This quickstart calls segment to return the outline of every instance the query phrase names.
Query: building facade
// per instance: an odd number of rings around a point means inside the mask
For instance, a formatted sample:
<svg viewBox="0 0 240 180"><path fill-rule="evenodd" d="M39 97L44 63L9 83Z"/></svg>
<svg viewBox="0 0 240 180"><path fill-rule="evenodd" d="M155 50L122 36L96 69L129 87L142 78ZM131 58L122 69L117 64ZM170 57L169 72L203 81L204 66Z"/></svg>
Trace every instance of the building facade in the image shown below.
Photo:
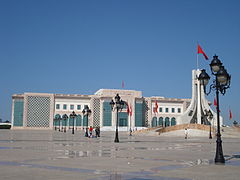
<svg viewBox="0 0 240 180"><path fill-rule="evenodd" d="M112 111L110 103L117 93L125 103L123 110L119 112L119 131L126 131L132 129L139 129L160 126L164 127L182 124L196 123L201 124L210 124L216 126L217 119L216 114L210 107L210 102L206 99L202 86L197 78L201 71L202 70L192 70L192 99L184 99L157 97L143 97L141 91L112 89L101 89L92 95L66 94L31 93L15 94L12 97L12 129L51 129L55 127L61 127L65 126L69 128L73 126L82 129L89 126L99 127L104 131L111 131L115 130L117 117L116 110ZM82 110L88 106L91 110L91 115L88 117L83 115ZM74 111L77 116L72 119L68 116ZM65 121L62 115L67 115L68 117ZM220 124L222 125L223 120L220 116ZM128 109L126 104L130 107ZM131 113L128 112L130 108Z"/></svg>
<svg viewBox="0 0 240 180"><path fill-rule="evenodd" d="M131 129L140 129L148 127L163 126L170 126L178 124L177 120L179 116L181 116L186 109L191 99L178 99L158 97L142 97L142 91L109 89L101 89L93 95L63 94L31 93L17 94L12 95L12 127L15 129L51 129L55 126L63 126L72 127L73 125L80 129L88 126L99 127L103 130L110 131L115 130L116 124L116 110L112 111L110 103L113 98L118 94L120 95L122 100L126 102L121 112L119 112L119 130L122 131ZM87 105L91 110L91 114L88 119L83 115L82 111ZM65 113L68 116L74 111L77 115L75 119L68 118L65 122L62 118ZM126 104L128 104L131 114L129 112ZM57 121L60 117L61 121Z"/></svg>

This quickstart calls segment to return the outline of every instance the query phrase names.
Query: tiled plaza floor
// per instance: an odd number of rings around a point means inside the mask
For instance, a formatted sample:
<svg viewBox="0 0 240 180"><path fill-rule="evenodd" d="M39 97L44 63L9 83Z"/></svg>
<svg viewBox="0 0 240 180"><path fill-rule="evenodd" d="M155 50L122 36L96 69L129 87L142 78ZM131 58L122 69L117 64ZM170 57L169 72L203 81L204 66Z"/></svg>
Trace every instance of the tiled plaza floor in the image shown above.
<svg viewBox="0 0 240 180"><path fill-rule="evenodd" d="M206 137L193 137L186 140L182 137L150 136L143 136L139 135L129 136L127 132L120 132L119 137L121 143L114 143L114 132L101 132L101 138L88 138L84 137L83 132L78 130L73 136L70 131L66 133L55 131L41 130L0 130L0 179L15 180L40 180L44 179L59 180L67 180L78 179L83 180L87 179L94 180L154 180L158 180L218 179L239 179L240 175L240 138L225 138L223 135L223 149L226 161L226 165L215 165L213 161L215 154L216 139L209 139Z"/></svg>

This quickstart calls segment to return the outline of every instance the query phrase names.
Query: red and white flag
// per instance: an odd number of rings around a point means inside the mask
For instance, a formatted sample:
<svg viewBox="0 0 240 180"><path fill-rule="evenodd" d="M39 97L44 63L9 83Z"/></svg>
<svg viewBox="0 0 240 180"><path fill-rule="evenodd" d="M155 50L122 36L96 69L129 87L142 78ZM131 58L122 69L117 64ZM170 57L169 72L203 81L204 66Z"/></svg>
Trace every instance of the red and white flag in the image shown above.
<svg viewBox="0 0 240 180"><path fill-rule="evenodd" d="M131 104L130 106L127 102L127 112L131 117L132 115L132 109Z"/></svg>
<svg viewBox="0 0 240 180"><path fill-rule="evenodd" d="M214 101L214 105L216 108L217 111L217 104L218 104L215 96ZM220 108L219 111L220 113Z"/></svg>
<svg viewBox="0 0 240 180"><path fill-rule="evenodd" d="M157 113L158 111L158 104L156 99L155 101L155 106L153 110L154 113Z"/></svg>
<svg viewBox="0 0 240 180"><path fill-rule="evenodd" d="M129 113L130 111L130 116L132 116L132 107L130 103Z"/></svg>
<svg viewBox="0 0 240 180"><path fill-rule="evenodd" d="M208 59L208 57L202 49L200 45L198 45L198 49L197 53L199 54L203 54L203 55L207 61Z"/></svg>
<svg viewBox="0 0 240 180"><path fill-rule="evenodd" d="M232 120L232 112L229 108L229 119Z"/></svg>
<svg viewBox="0 0 240 180"><path fill-rule="evenodd" d="M217 107L217 101L215 97L214 100L214 106Z"/></svg>

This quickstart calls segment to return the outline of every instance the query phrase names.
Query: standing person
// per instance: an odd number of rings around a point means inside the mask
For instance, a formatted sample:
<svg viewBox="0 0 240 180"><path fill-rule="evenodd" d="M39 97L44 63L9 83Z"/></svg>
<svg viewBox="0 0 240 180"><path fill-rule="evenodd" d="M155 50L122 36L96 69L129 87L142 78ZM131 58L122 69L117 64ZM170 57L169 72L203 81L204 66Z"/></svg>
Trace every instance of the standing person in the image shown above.
<svg viewBox="0 0 240 180"><path fill-rule="evenodd" d="M185 137L186 140L188 137L188 129L186 127L184 131Z"/></svg>
<svg viewBox="0 0 240 180"><path fill-rule="evenodd" d="M100 137L100 128L98 127L95 128L96 137Z"/></svg>
<svg viewBox="0 0 240 180"><path fill-rule="evenodd" d="M88 132L88 127L84 128L86 129L85 132L85 137L89 137Z"/></svg>
<svg viewBox="0 0 240 180"><path fill-rule="evenodd" d="M94 127L90 126L89 133L90 133L90 137L92 137L93 128Z"/></svg>
<svg viewBox="0 0 240 180"><path fill-rule="evenodd" d="M98 133L98 137L100 137L100 127L97 127Z"/></svg>

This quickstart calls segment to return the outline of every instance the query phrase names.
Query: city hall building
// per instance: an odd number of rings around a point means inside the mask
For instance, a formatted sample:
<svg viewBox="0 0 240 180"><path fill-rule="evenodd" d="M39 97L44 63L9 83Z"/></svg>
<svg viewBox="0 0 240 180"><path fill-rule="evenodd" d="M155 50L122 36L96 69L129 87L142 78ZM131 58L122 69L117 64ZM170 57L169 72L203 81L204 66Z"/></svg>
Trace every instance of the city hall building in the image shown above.
<svg viewBox="0 0 240 180"><path fill-rule="evenodd" d="M65 94L30 93L18 94L14 94L12 97L12 128L14 129L18 128L25 129L52 129L55 125L58 126L63 126L72 127L73 123L78 128L83 128L88 126L99 127L103 130L110 131L115 130L116 124L116 110L112 111L110 103L118 93L123 101L127 102L131 110L131 115L127 111L127 107L125 104L119 114L119 130L129 130L130 128L135 129L141 129L146 127L165 126L172 126L178 124L177 120L187 108L190 102L190 99L181 99L158 97L143 97L141 91L129 90L105 89L100 89L93 95ZM75 119L68 118L65 123L63 120L57 122L56 117L62 117L65 113L68 117L74 111L77 115ZM87 105L91 111L90 117L86 118L82 112ZM155 110L157 106L157 111Z"/></svg>
<svg viewBox="0 0 240 180"><path fill-rule="evenodd" d="M143 97L141 91L129 90L107 89L100 89L93 95L67 94L32 93L16 94L12 95L12 129L51 129L56 126L61 127L65 126L70 127L83 128L91 126L95 127L99 127L104 131L115 131L117 116L116 110L113 111L110 103L118 93L122 100L126 102L119 114L119 130L123 131L131 129L140 129L159 126L165 127L183 124L195 123L198 124L204 124L216 126L217 122L217 114L210 107L211 103L206 99L203 86L198 79L201 70L192 70L192 99L183 99L159 97ZM83 115L83 111L86 107L90 108L91 112L90 116ZM76 118L70 118L70 114L74 111L76 114ZM223 122L223 118L220 116L220 126ZM131 110L130 114L126 105L127 103ZM68 118L64 120L63 116L67 116Z"/></svg>

